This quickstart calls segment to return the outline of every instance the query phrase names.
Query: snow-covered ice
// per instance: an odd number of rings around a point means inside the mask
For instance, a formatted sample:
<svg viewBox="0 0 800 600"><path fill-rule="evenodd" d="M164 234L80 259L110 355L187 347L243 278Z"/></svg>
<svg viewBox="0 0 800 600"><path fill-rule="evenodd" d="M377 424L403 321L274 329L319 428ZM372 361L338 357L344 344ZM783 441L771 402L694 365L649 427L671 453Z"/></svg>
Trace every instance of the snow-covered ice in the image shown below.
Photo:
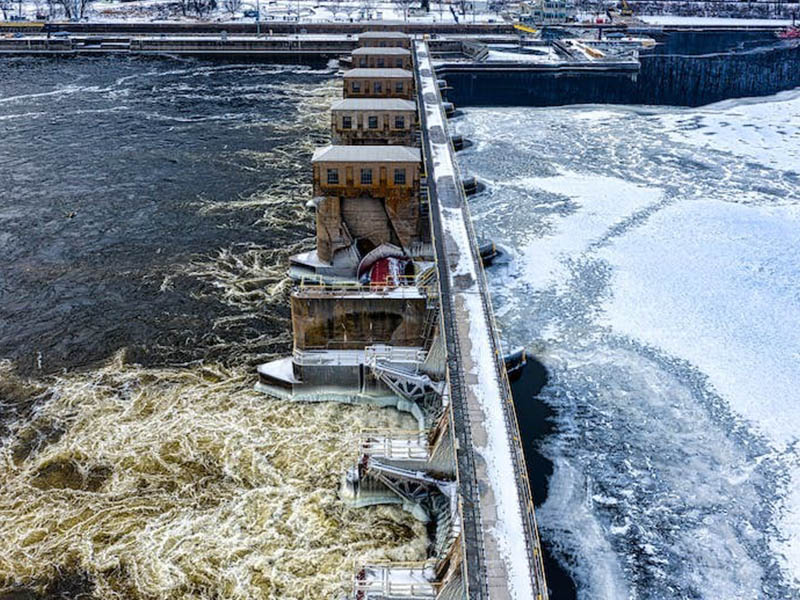
<svg viewBox="0 0 800 600"><path fill-rule="evenodd" d="M456 131L476 143L460 155L462 171L488 182L488 191L470 200L480 234L513 250L517 265L493 271L494 297L509 344L529 346L548 368L551 378L541 397L556 410L557 433L544 441L543 452L556 463L548 498L538 515L545 540L569 566L579 585L579 598L752 598L781 600L800 596L800 367L800 89L767 98L733 100L697 109L597 106L538 109L466 109Z"/></svg>

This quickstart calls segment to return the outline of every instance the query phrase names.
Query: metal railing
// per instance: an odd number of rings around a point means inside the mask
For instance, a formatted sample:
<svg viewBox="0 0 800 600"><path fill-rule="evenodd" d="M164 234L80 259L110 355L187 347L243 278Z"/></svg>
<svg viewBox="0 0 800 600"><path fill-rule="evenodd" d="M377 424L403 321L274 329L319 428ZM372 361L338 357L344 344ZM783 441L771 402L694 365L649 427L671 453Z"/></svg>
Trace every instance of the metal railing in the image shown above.
<svg viewBox="0 0 800 600"><path fill-rule="evenodd" d="M375 430L364 429L359 433L358 452L359 460L362 455L374 456L398 460L406 460L427 461L430 456L430 448L427 431Z"/></svg>
<svg viewBox="0 0 800 600"><path fill-rule="evenodd" d="M379 360L383 360L396 363L413 363L419 365L423 363L428 353L420 348L408 347L401 347L388 345L376 344L364 348L365 365L373 365Z"/></svg>
<svg viewBox="0 0 800 600"><path fill-rule="evenodd" d="M447 368L451 402L449 408L453 420L457 444L456 457L457 467L457 483L459 490L459 510L463 523L462 566L469 599L488 599L488 590L485 551L483 538L480 534L480 494L471 447L472 436L463 395L464 385L459 367L461 360L448 280L446 276L448 263L441 238L437 234L437 228L441 227L438 210L430 210L429 214L432 241L435 249L440 275L437 280L443 318L443 333L447 350ZM413 49L419 118L423 131L427 125L427 117L420 78L420 66L415 43ZM422 143L424 174L429 191L429 202L437 209L438 200L427 173L427 165L432 163L429 144ZM441 100L436 86L437 104L441 111ZM429 56L429 51L425 45L426 52Z"/></svg>
<svg viewBox="0 0 800 600"><path fill-rule="evenodd" d="M460 190L463 202L464 220L472 241L472 259L481 292L481 301L487 320L487 326L490 331L490 341L495 357L495 371L500 391L504 418L511 443L513 467L518 484L521 515L532 538L525 536L525 540L532 566L532 584L538 600L545 600L548 596L544 567L540 550L541 545L526 463L520 440L519 429L510 384L505 367L496 323L487 284L485 272L474 242L477 239L463 188ZM457 333L453 324L452 308L449 302L442 302L442 308L448 316L445 321L448 334L457 340ZM440 277L441 298L450 298L449 285L445 277ZM462 179L451 146L450 153L456 181L461 183ZM460 385L459 378L453 378L451 369L451 390L455 398ZM439 88L436 84L435 89L440 112L442 110L442 121L446 124L446 117L443 113ZM452 349L448 339L448 364L452 351L460 362L457 343ZM436 245L439 261L448 261L439 244ZM462 430L469 432L468 418L464 418L461 424ZM425 119L424 102L420 96L421 110L421 117ZM437 211L432 211L432 219L439 224ZM453 410L458 413L457 402L452 402ZM424 145L425 154L430 161L427 145ZM422 85L418 81L417 89L421 91ZM438 204L438 198L432 193L434 199Z"/></svg>
<svg viewBox="0 0 800 600"><path fill-rule="evenodd" d="M398 284L363 284L357 281L347 282L323 283L318 280L304 277L297 284L296 291L305 294L326 295L335 296L345 294L368 294L373 295L378 294L386 296L416 298L425 297L434 290L431 286L418 285L416 276L401 275L397 277Z"/></svg>
<svg viewBox="0 0 800 600"><path fill-rule="evenodd" d="M418 598L422 599L435 598L441 585L437 583L424 580L425 563L399 562L385 562L375 561L359 569L355 574L353 583L354 597L358 600L365 600L373 595L377 598L384 597ZM412 574L420 577L423 581L415 581L411 579ZM369 577L370 573L381 576L381 578ZM393 579L392 575L393 571L397 577ZM400 579L401 574L405 576L404 579Z"/></svg>

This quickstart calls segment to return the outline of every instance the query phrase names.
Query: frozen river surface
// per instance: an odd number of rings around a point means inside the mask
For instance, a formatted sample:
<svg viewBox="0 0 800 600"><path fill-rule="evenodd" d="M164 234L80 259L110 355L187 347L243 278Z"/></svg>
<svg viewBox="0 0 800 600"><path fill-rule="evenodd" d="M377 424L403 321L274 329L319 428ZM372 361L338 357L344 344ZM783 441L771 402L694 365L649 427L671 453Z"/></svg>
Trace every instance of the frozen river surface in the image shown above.
<svg viewBox="0 0 800 600"><path fill-rule="evenodd" d="M476 175L488 183L488 190L472 200L478 233L510 249L513 261L491 270L495 304L507 340L529 347L551 372L542 399L555 411L556 431L541 442L541 451L555 464L548 495L538 515L544 538L576 580L579 598L743 598L784 599L800 597L800 402L800 89L768 98L730 101L697 109L589 106L541 109L521 108L467 109L455 129L476 144L459 155L464 176Z"/></svg>

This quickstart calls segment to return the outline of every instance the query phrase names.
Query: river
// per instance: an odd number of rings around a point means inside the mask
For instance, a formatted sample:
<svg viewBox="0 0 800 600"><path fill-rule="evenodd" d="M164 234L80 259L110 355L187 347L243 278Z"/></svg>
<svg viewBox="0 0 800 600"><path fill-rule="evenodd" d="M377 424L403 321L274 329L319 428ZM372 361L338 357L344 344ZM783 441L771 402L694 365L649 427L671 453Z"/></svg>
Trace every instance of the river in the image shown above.
<svg viewBox="0 0 800 600"><path fill-rule="evenodd" d="M332 68L218 63L164 59L87 58L58 60L25 58L0 61L0 540L0 598L90 597L101 598L333 598L348 592L357 563L370 560L421 560L427 555L426 527L395 507L350 510L338 498L339 479L356 457L358 431L364 427L412 428L413 422L395 411L333 405L297 405L275 401L253 391L256 363L289 350L287 255L311 244L310 157L314 147L329 139L329 104L341 91Z"/></svg>
<svg viewBox="0 0 800 600"><path fill-rule="evenodd" d="M523 433L535 469L553 469L548 481L537 490L542 538L559 564L573 577L579 599L786 599L800 597L800 465L797 392L800 384L800 89L764 98L731 100L699 108L588 105L557 108L465 108L454 129L474 144L458 155L463 176L478 176L488 188L470 200L479 236L504 246L510 260L489 270L494 304L503 334L510 344L525 346L549 371L536 414L550 414L551 427Z"/></svg>

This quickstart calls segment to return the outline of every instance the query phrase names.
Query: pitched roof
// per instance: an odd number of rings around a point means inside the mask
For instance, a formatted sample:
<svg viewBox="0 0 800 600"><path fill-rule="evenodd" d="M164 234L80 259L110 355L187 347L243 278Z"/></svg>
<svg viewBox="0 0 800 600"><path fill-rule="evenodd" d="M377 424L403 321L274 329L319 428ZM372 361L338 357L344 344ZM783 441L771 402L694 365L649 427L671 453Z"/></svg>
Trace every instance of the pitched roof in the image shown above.
<svg viewBox="0 0 800 600"><path fill-rule="evenodd" d="M321 162L421 162L420 148L392 145L330 145L316 149L312 157L312 163Z"/></svg>
<svg viewBox="0 0 800 600"><path fill-rule="evenodd" d="M412 72L408 70L393 68L355 68L349 70L344 73L344 78L374 78L378 77L383 78L393 78L404 79L412 77Z"/></svg>
<svg viewBox="0 0 800 600"><path fill-rule="evenodd" d="M398 47L361 47L353 50L352 55L385 55L408 56L412 53L407 49Z"/></svg>
<svg viewBox="0 0 800 600"><path fill-rule="evenodd" d="M331 110L362 110L385 111L416 111L416 106L415 102L407 100L394 98L349 98L335 102L331 107Z"/></svg>

